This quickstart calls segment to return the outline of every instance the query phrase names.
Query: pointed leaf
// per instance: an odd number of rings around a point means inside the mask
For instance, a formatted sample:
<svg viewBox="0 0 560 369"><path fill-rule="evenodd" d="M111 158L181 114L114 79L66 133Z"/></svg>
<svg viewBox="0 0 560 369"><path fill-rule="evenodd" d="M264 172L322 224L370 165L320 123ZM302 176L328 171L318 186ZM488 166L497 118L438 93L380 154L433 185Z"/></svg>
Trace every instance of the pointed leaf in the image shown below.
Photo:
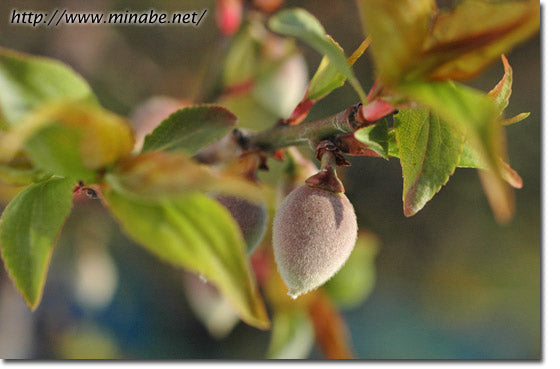
<svg viewBox="0 0 560 369"><path fill-rule="evenodd" d="M9 204L3 212L0 223L0 245L2 258L6 269L20 292L31 309L35 309L40 301L53 248L62 226L71 209L73 181L66 179L55 178L31 185L20 192Z"/></svg>
<svg viewBox="0 0 560 369"><path fill-rule="evenodd" d="M387 160L389 152L388 151L389 147L388 126L386 119L383 119L383 121L376 124L362 128L358 130L354 133L354 137L359 141L367 145L368 149L373 150Z"/></svg>
<svg viewBox="0 0 560 369"><path fill-rule="evenodd" d="M252 182L236 176L219 173L211 170L211 168L198 163L179 152L150 152L123 159L106 175L106 181L113 187L121 191L137 197L149 199L172 198L194 191L215 192L229 194L256 201L262 201L260 188Z"/></svg>
<svg viewBox="0 0 560 369"><path fill-rule="evenodd" d="M172 200L163 199L156 201L143 200L109 188L102 193L109 209L129 236L161 259L174 265L198 273L215 285L226 298L233 304L241 318L247 323L258 328L265 329L270 325L263 302L257 289L254 278L245 255L246 247L239 229L228 211L217 202L202 194L194 193Z"/></svg>
<svg viewBox="0 0 560 369"><path fill-rule="evenodd" d="M300 8L281 10L269 19L269 27L274 31L281 34L298 38L305 42L322 54L328 57L330 61L349 81L352 86L359 95L361 100L365 103L366 97L365 93L355 76L339 46L328 38L323 27L315 17L305 10Z"/></svg>
<svg viewBox="0 0 560 369"><path fill-rule="evenodd" d="M519 122L529 117L531 113L527 112L523 112L525 113L521 113L513 117L501 120L500 119L500 123L502 126L506 126L514 124Z"/></svg>
<svg viewBox="0 0 560 369"><path fill-rule="evenodd" d="M497 109L499 114L502 114L509 103L509 99L512 93L513 73L512 69L506 57L502 53L502 60L504 67L504 75L498 84L487 94L492 98L498 109Z"/></svg>
<svg viewBox="0 0 560 369"><path fill-rule="evenodd" d="M69 67L56 60L28 55L0 47L0 115L3 115L7 124L13 126L17 124L26 114L45 102L58 99L71 99L75 101L85 101L94 102L96 99L86 81Z"/></svg>
<svg viewBox="0 0 560 369"><path fill-rule="evenodd" d="M498 83L488 94L496 106L499 113L501 115L509 103L509 99L511 94L513 78L512 73L512 69L508 62L506 57L502 54L502 60L504 67L504 75ZM464 145L464 147L458 167L488 169L481 156L467 140ZM523 184L521 177L501 158L499 161L500 176L514 188L521 188ZM514 123L526 118L530 113L521 113L515 117L508 119L498 121L503 126Z"/></svg>
<svg viewBox="0 0 560 369"><path fill-rule="evenodd" d="M461 154L463 138L461 134L448 124L440 120L438 116L423 109L403 109L394 117L396 138L398 144L403 175L403 206L405 216L411 216L415 214L445 185L457 166Z"/></svg>
<svg viewBox="0 0 560 369"><path fill-rule="evenodd" d="M313 326L306 312L297 309L291 310L283 310L275 312L272 328L272 334L267 356L270 359L303 359L307 358L313 348L314 338Z"/></svg>
<svg viewBox="0 0 560 369"><path fill-rule="evenodd" d="M498 108L499 114L503 114L504 110L508 106L510 97L512 92L513 72L506 57L502 53L502 60L504 67L504 75L498 83L488 94L492 99ZM499 120L501 125L505 126L519 122L527 118L531 113L521 113L513 117Z"/></svg>
<svg viewBox="0 0 560 369"><path fill-rule="evenodd" d="M405 73L408 68L417 62L415 57L421 50L422 44L427 36L432 15L435 9L435 0L404 0L400 1L388 0L361 0L357 2L360 7L360 13L365 33L371 36L372 40L370 51L375 64L377 78L386 86L392 85L398 82Z"/></svg>
<svg viewBox="0 0 560 369"><path fill-rule="evenodd" d="M237 121L237 117L226 109L218 106L210 105L201 105L181 109L172 114L166 119L150 134L145 137L144 145L142 151L166 150L167 151L180 150L184 151L190 155L193 155L201 149L215 142L227 134L233 127Z"/></svg>
<svg viewBox="0 0 560 369"><path fill-rule="evenodd" d="M510 187L500 177L500 161L506 154L503 130L496 118L498 116L496 106L490 98L479 92L469 87L449 82L417 83L412 82L405 84L400 84L399 89L414 100L424 104L443 119L453 125L460 132L464 132L467 141L471 143L485 164L489 171L483 171L480 175L485 177L482 183L491 206L498 221L506 222L513 216L514 208L514 198ZM401 150L400 155L404 155Z"/></svg>
<svg viewBox="0 0 560 369"><path fill-rule="evenodd" d="M322 99L334 90L344 85L346 78L329 60L328 56L324 56L318 68L309 84L307 95L307 99L314 100L314 101ZM349 66L352 66L365 51L371 42L370 38L368 36L347 60ZM337 42L331 39L331 40L340 50L343 54L343 50Z"/></svg>
<svg viewBox="0 0 560 369"><path fill-rule="evenodd" d="M468 79L476 76L487 66L502 54L507 52L517 44L527 39L538 31L540 27L540 4L538 0L504 1L468 0L460 2L458 6L448 11L440 12L435 19L430 36L426 41L421 61L416 67L417 71L411 74L428 74L430 79L444 80L449 79Z"/></svg>

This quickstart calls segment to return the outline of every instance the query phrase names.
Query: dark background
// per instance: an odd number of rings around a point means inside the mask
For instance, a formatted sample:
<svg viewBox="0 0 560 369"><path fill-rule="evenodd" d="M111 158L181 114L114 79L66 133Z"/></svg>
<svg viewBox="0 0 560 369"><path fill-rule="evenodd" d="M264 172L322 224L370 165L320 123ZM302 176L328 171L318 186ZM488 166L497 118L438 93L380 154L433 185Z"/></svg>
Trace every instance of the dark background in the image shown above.
<svg viewBox="0 0 560 369"><path fill-rule="evenodd" d="M537 359L541 357L540 210L540 134L541 102L540 41L537 35L507 55L514 71L514 87L506 117L529 111L529 119L507 128L510 162L524 180L524 188L516 190L517 212L512 222L504 226L496 224L474 170L459 168L439 194L419 213L410 219L402 215L402 176L398 160L352 158L352 167L344 170L346 192L356 209L360 228L376 233L382 244L377 259L377 286L367 301L359 307L344 313L358 358L393 359ZM0 267L0 358L69 358L73 357L172 358L264 358L270 334L240 323L224 340L215 340L195 318L184 297L182 273L164 265L126 239L102 207L94 200L76 204L54 253L42 303L34 314L29 312L11 284L4 270ZM203 101L209 94L227 42L218 32L213 19L213 1L159 1L156 6L147 1L49 1L9 1L0 2L0 46L59 59L74 67L91 85L104 107L128 116L136 106L154 94ZM9 25L9 15L13 7L20 9L51 10L57 7L85 11L108 11L125 8L141 10L151 7L167 11L209 8L210 14L199 28L180 26L63 26L48 29ZM288 1L285 6L302 6L315 15L349 54L363 39L354 1ZM336 113L358 100L350 87L346 85L320 102L312 111L311 118ZM470 85L489 91L504 73L498 61ZM371 59L365 54L354 67L362 86L367 87L373 82ZM82 297L77 293L80 269L88 276L93 298ZM320 61L320 55L301 44L311 75ZM314 349L311 358L321 358L319 351Z"/></svg>

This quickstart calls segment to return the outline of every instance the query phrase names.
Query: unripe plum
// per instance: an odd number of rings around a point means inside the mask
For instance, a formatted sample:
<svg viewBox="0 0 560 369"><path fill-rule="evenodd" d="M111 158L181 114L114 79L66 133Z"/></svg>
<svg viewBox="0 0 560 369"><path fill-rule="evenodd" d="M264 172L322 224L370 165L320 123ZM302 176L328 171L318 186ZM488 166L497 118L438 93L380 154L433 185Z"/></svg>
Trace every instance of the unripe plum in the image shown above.
<svg viewBox="0 0 560 369"><path fill-rule="evenodd" d="M247 253L249 254L257 248L261 242L265 233L267 224L267 207L263 204L255 204L245 199L233 196L223 195L217 195L215 197L217 201L227 208L232 216L238 224L241 230L247 246Z"/></svg>
<svg viewBox="0 0 560 369"><path fill-rule="evenodd" d="M310 291L320 286L337 273L347 260L351 253L357 238L357 222L352 204L344 194L304 185L294 190L286 197L275 215L273 227L273 245L275 258L279 272L289 289L289 295L294 298Z"/></svg>

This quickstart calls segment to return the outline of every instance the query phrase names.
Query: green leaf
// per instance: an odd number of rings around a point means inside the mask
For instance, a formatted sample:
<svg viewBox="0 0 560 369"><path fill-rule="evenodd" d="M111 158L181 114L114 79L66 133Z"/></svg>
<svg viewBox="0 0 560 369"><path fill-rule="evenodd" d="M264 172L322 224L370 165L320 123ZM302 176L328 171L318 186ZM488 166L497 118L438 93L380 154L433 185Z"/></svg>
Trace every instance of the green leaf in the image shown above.
<svg viewBox="0 0 560 369"><path fill-rule="evenodd" d="M401 109L395 117L395 129L403 175L403 206L405 216L411 216L415 214L445 185L457 166L461 154L463 138L461 134L448 124L440 120L438 116L424 109Z"/></svg>
<svg viewBox="0 0 560 369"><path fill-rule="evenodd" d="M396 136L394 128L388 130L388 155L394 157L398 158L400 157L398 145L396 140Z"/></svg>
<svg viewBox="0 0 560 369"><path fill-rule="evenodd" d="M366 101L366 95L355 76L344 55L337 44L328 38L323 27L315 17L305 10L300 8L282 10L271 17L269 21L269 26L274 32L301 39L319 52L327 57L332 64L347 78L352 86L358 94L364 104Z"/></svg>
<svg viewBox="0 0 560 369"><path fill-rule="evenodd" d="M418 62L416 55L420 53L422 45L428 33L432 15L435 9L435 0L403 0L399 1L391 0L359 0L360 13L365 32L371 36L372 40L370 51L376 67L376 78L380 80L384 86L394 85L402 78L407 70Z"/></svg>
<svg viewBox="0 0 560 369"><path fill-rule="evenodd" d="M86 81L69 67L58 61L42 57L36 57L6 49L0 47L0 115L3 115L7 124L13 126L17 124L25 115L40 105L48 101L60 99L95 102L96 99Z"/></svg>
<svg viewBox="0 0 560 369"><path fill-rule="evenodd" d="M377 237L370 233L360 232L355 246L349 258L340 271L329 280L323 286L331 298L339 307L347 309L354 308L364 303L371 293L375 285L376 279L376 270L374 261L379 249Z"/></svg>
<svg viewBox="0 0 560 369"><path fill-rule="evenodd" d="M33 163L39 168L58 175L69 177L79 180L89 181L95 179L95 170L112 164L122 157L127 155L131 152L134 140L131 128L125 119L101 108L93 105L68 101L59 101L45 104L28 115L13 129L0 135L0 162L8 162L23 148Z"/></svg>
<svg viewBox="0 0 560 369"><path fill-rule="evenodd" d="M109 209L131 238L164 261L200 274L214 284L233 305L242 319L250 325L263 329L269 328L269 322L264 305L256 286L248 261L245 257L246 247L239 229L227 210L217 202L200 193L192 193L173 200L162 199L158 201L146 201L108 188L102 193Z"/></svg>
<svg viewBox="0 0 560 369"><path fill-rule="evenodd" d="M336 89L343 86L347 78L329 61L328 57L324 56L318 68L309 84L306 98L314 101L322 99L331 92ZM371 42L368 36L362 43L350 57L346 60L351 67L356 61L365 51ZM342 54L343 50L337 42L331 39L331 40L339 49Z"/></svg>
<svg viewBox="0 0 560 369"><path fill-rule="evenodd" d="M354 137L359 141L367 145L369 149L373 150L387 160L388 160L389 150L389 145L388 124L386 119L383 119L383 121L376 124L365 127L358 130L354 133Z"/></svg>
<svg viewBox="0 0 560 369"><path fill-rule="evenodd" d="M198 191L222 193L233 195L257 202L262 201L260 187L244 178L236 176L219 173L214 169L198 163L181 152L169 152L160 151L150 152L123 159L107 173L105 180L114 188L139 198L150 199L174 198L193 191Z"/></svg>
<svg viewBox="0 0 560 369"><path fill-rule="evenodd" d="M314 336L313 325L306 312L299 309L281 310L275 313L273 322L271 339L267 356L270 359L303 359L307 358L313 348Z"/></svg>
<svg viewBox="0 0 560 369"><path fill-rule="evenodd" d="M519 43L527 39L538 31L540 27L540 5L539 0L505 1L468 0L461 2L453 9L439 13L433 22L430 35L426 40L423 53L418 60L413 75L427 75L429 79L443 80L448 79L468 79L476 76L488 65L502 54L507 52Z"/></svg>
<svg viewBox="0 0 560 369"><path fill-rule="evenodd" d="M201 106L187 107L179 110L172 114L153 130L153 132L145 137L144 145L141 151L167 150L165 151L181 150L193 155L201 149L218 140L227 134L233 128L238 118L226 109L218 106L210 105L199 105Z"/></svg>
<svg viewBox="0 0 560 369"><path fill-rule="evenodd" d="M255 38L262 33L259 28L263 26L256 22L249 22L242 27L232 40L231 45L227 53L223 66L223 74L222 78L224 87L229 87L252 80L258 71L258 48L261 40Z"/></svg>
<svg viewBox="0 0 560 369"><path fill-rule="evenodd" d="M62 226L71 209L73 182L68 179L55 178L31 185L20 192L9 204L3 212L0 223L0 243L1 253L6 269L20 292L31 309L35 309L40 301L53 248Z"/></svg>
<svg viewBox="0 0 560 369"><path fill-rule="evenodd" d="M488 170L488 168L480 156L469 142L464 142L463 149L458 166L462 168L475 168ZM518 189L523 187L523 180L515 170L510 167L507 163L500 159L499 164L499 171L501 178L513 187Z"/></svg>
<svg viewBox="0 0 560 369"><path fill-rule="evenodd" d="M460 132L465 134L466 140L471 143L489 170L481 172L481 181L486 194L497 220L504 223L509 220L514 213L513 194L508 185L500 178L500 159L505 156L505 140L503 136L503 129L496 118L498 116L496 105L489 97L469 87L449 82L434 82L430 83L410 82L399 86L400 91L417 101L429 107L432 112L451 124ZM401 159L403 154L400 150Z"/></svg>

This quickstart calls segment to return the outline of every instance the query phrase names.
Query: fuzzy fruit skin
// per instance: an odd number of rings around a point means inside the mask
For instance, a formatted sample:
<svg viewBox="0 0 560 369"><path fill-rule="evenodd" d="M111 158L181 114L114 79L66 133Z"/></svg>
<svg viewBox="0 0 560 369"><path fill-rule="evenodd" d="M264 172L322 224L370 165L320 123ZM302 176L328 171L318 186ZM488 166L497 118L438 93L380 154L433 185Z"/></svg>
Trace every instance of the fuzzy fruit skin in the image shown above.
<svg viewBox="0 0 560 369"><path fill-rule="evenodd" d="M232 196L224 195L216 195L216 200L229 210L230 213L238 224L241 230L247 246L247 253L250 254L258 247L262 240L266 230L267 222L267 208L263 205L258 205L244 199Z"/></svg>
<svg viewBox="0 0 560 369"><path fill-rule="evenodd" d="M320 286L338 272L350 255L355 244L357 236L357 222L353 206L344 194L311 187L303 185L290 193L285 199L275 215L273 227L273 246L275 258L279 272L290 291L289 293L293 298L310 291Z"/></svg>

